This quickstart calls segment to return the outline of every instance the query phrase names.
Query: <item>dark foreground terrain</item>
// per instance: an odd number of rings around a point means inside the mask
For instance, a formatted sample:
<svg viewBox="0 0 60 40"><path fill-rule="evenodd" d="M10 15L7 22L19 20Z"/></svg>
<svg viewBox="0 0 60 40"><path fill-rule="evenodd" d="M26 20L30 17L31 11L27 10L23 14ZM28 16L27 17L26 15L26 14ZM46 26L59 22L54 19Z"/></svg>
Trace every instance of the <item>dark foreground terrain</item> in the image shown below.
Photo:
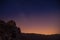
<svg viewBox="0 0 60 40"><path fill-rule="evenodd" d="M24 32L23 36L27 39L25 40L60 40L60 34L48 35L36 34L25 34Z"/></svg>
<svg viewBox="0 0 60 40"><path fill-rule="evenodd" d="M6 23L4 21L0 20L0 40L60 40L60 34L48 35L37 34L33 34L23 33L22 34L20 28L17 27L15 22L13 20L9 21Z"/></svg>

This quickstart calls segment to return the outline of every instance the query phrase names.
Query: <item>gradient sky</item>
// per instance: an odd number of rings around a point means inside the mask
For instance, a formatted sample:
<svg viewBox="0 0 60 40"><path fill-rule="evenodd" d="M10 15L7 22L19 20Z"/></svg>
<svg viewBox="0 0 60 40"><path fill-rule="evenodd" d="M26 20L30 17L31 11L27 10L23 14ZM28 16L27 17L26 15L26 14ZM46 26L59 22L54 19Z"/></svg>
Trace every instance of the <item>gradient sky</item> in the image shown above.
<svg viewBox="0 0 60 40"><path fill-rule="evenodd" d="M58 0L1 0L0 3L0 19L2 19L6 21L12 20L11 19L16 21L18 27L20 27L22 32L27 33L31 33L44 34L54 34L58 33L58 27L59 29L58 24L59 20L58 22L59 18L59 15L60 11L59 13L60 9L60 2L59 4L60 1Z"/></svg>

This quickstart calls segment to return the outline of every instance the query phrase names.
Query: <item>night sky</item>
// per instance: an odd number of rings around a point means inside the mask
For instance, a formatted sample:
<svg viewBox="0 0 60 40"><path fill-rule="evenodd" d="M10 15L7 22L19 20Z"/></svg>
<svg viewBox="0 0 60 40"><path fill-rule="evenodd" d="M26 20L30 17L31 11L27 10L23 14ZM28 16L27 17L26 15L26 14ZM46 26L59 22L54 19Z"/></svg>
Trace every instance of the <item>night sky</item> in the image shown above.
<svg viewBox="0 0 60 40"><path fill-rule="evenodd" d="M11 19L16 21L18 27L20 27L22 32L27 33L31 33L44 34L54 34L58 33L59 28L58 30L59 27L58 26L59 22L58 24L59 20L59 18L60 8L59 10L60 6L59 0L1 0L0 3L0 19L2 19L6 21L12 20Z"/></svg>

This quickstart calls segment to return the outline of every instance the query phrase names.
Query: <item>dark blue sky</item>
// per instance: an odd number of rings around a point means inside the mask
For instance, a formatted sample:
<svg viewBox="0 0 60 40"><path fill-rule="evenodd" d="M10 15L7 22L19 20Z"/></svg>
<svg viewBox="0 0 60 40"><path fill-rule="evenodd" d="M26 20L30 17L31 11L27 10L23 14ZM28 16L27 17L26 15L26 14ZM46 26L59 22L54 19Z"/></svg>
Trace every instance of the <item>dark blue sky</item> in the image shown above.
<svg viewBox="0 0 60 40"><path fill-rule="evenodd" d="M58 6L59 8L58 3L58 1L56 0L7 0L3 1L3 2L1 7L3 8L1 8L5 15L6 14L10 14L15 12L15 14L19 12L23 12L29 14L30 14L30 12L53 12L58 11ZM2 14L3 14L3 13L2 12ZM39 14L40 14L41 13L39 13Z"/></svg>
<svg viewBox="0 0 60 40"><path fill-rule="evenodd" d="M40 32L36 32L40 30L35 30L35 29L38 29L41 28L41 30L45 28L48 28L45 32L41 32L43 34L45 33L46 34L56 33L55 30L58 30L56 28L57 23L59 23L57 21L58 20L58 16L60 12L60 1L59 0L2 0L0 1L0 19L3 19L3 20L8 21L8 20L11 20L12 19L16 21L18 26L21 26L22 32L28 32L29 33L29 32L40 33ZM52 27L51 29L54 30L48 33L47 31L49 28ZM30 29L27 28L32 28L33 29L33 31L31 31ZM54 29L52 29L53 27ZM42 28L42 27L44 27ZM37 28L36 28L37 27ZM34 28L34 29L33 29ZM28 31L27 31L28 30ZM30 30L30 31L29 30ZM35 31L34 31L35 30ZM44 30L43 31L44 31Z"/></svg>

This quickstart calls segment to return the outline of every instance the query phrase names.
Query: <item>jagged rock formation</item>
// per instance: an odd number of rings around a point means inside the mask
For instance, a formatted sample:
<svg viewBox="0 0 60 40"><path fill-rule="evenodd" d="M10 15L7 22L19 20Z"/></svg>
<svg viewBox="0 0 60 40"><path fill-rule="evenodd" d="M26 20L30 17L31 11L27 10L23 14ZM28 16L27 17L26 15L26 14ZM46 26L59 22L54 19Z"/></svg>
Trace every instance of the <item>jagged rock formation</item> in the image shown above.
<svg viewBox="0 0 60 40"><path fill-rule="evenodd" d="M4 21L0 20L0 40L22 40L22 37L20 28L17 28L15 21L11 20L6 23Z"/></svg>

